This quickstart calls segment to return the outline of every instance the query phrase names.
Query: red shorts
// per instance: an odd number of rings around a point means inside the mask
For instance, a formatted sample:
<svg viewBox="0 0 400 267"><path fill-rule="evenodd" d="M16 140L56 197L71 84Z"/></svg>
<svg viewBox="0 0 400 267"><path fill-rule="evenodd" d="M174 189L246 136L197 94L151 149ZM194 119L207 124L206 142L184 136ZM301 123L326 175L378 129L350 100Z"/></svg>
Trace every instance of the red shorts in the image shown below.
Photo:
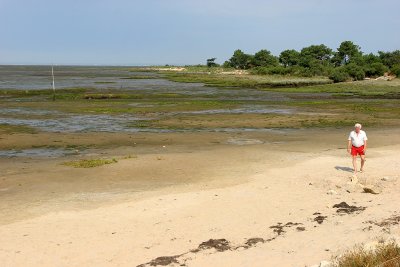
<svg viewBox="0 0 400 267"><path fill-rule="evenodd" d="M353 156L362 155L366 154L364 152L364 146L358 147L352 146L351 151L351 155Z"/></svg>

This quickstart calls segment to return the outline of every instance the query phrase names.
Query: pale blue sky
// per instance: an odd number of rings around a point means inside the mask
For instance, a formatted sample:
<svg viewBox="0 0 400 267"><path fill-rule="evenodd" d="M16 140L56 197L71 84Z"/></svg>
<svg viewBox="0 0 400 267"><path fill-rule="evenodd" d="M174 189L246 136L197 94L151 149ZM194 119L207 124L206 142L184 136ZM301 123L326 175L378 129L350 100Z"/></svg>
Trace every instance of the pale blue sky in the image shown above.
<svg viewBox="0 0 400 267"><path fill-rule="evenodd" d="M283 50L289 48L300 49L305 46L323 43L334 49L344 40L352 40L362 47L364 52L373 52L400 49L400 0L394 0L279 0L275 1L265 0L139 0L0 0L0 64L91 64L126 65L163 64L190 64L205 63L206 58L217 57L217 62L222 62L230 57L234 50L239 48L248 53L252 53L265 48L277 55Z"/></svg>

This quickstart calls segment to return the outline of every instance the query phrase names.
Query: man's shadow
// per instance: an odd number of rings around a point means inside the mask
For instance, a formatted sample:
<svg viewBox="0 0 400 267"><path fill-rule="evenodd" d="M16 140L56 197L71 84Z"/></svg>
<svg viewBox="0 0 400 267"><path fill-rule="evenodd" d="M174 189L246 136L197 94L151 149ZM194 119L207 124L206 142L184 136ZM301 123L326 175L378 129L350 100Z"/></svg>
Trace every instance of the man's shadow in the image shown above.
<svg viewBox="0 0 400 267"><path fill-rule="evenodd" d="M353 169L349 167L336 166L334 167L337 171L338 170L349 172L353 172Z"/></svg>

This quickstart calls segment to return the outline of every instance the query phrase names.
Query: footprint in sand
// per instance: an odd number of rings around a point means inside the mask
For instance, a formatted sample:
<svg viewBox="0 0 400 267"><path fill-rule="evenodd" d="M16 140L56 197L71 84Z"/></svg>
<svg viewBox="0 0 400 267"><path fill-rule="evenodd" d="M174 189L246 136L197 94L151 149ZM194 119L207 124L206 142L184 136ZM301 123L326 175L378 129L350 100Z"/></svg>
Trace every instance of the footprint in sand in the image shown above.
<svg viewBox="0 0 400 267"><path fill-rule="evenodd" d="M358 183L358 179L356 175L352 175L351 177L350 175L351 183L353 184L357 184Z"/></svg>

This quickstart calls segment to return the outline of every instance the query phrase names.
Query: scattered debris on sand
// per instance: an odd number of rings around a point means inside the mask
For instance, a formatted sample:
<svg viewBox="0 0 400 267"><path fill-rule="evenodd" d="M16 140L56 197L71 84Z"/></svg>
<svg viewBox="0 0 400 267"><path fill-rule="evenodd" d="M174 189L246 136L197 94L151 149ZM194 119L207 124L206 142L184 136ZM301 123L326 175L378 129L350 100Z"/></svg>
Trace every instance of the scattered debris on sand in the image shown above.
<svg viewBox="0 0 400 267"><path fill-rule="evenodd" d="M388 232L390 227L396 225L400 225L400 215L392 215L392 216L388 218L378 222L379 221L372 221L372 220L365 222L368 223L373 224L377 226L382 227L384 231Z"/></svg>
<svg viewBox="0 0 400 267"><path fill-rule="evenodd" d="M318 224L322 224L323 222L327 217L327 216L318 215L318 216L314 218L314 222L315 220Z"/></svg>
<svg viewBox="0 0 400 267"><path fill-rule="evenodd" d="M289 228L293 226L300 225L301 225L301 223L297 223L289 222L285 224L279 223L277 223L277 225L270 226L269 228L273 229L273 232L277 234L278 236L285 232L284 228Z"/></svg>
<svg viewBox="0 0 400 267"><path fill-rule="evenodd" d="M285 232L284 228L290 228L293 226L298 226L296 229L298 231L305 231L305 227L300 226L297 225L302 225L302 223L289 222L285 224L281 223L270 227L277 236L266 239L259 237L255 237L247 239L244 244L241 244L236 246L232 246L230 242L224 238L218 239L210 239L207 241L200 243L196 249L193 249L181 254L173 256L164 256L158 257L154 259L149 262L139 265L137 267L160 266L166 266L171 264L175 264L185 266L185 262L191 257L187 257L191 254L195 254L200 252L204 250L215 249L216 252L222 252L230 250L247 249L251 247L255 246L260 243L264 243L273 241L280 235Z"/></svg>
<svg viewBox="0 0 400 267"><path fill-rule="evenodd" d="M341 203L333 205L333 208L337 208L336 212L340 214L351 214L355 212L359 213L360 212L365 210L367 208L361 206L359 207L350 205L345 202L341 202Z"/></svg>
<svg viewBox="0 0 400 267"><path fill-rule="evenodd" d="M375 191L371 188L367 187L364 187L363 190L364 193L376 194L380 194L379 193Z"/></svg>
<svg viewBox="0 0 400 267"><path fill-rule="evenodd" d="M254 246L259 243L264 243L267 241L262 238L251 238L249 239L245 242L245 245L248 247Z"/></svg>
<svg viewBox="0 0 400 267"><path fill-rule="evenodd" d="M210 239L210 240L203 242L198 246L198 249L201 250L209 249L213 248L220 252L222 252L231 249L231 248L228 241L225 239Z"/></svg>
<svg viewBox="0 0 400 267"><path fill-rule="evenodd" d="M299 226L295 228L297 229L295 230L300 231L305 231L306 228L301 226Z"/></svg>
<svg viewBox="0 0 400 267"><path fill-rule="evenodd" d="M177 255L175 256L165 256L159 257L153 260L148 263L140 265L136 266L138 267L151 266L166 266L174 263L178 264L179 263L177 259L178 258L182 255Z"/></svg>

